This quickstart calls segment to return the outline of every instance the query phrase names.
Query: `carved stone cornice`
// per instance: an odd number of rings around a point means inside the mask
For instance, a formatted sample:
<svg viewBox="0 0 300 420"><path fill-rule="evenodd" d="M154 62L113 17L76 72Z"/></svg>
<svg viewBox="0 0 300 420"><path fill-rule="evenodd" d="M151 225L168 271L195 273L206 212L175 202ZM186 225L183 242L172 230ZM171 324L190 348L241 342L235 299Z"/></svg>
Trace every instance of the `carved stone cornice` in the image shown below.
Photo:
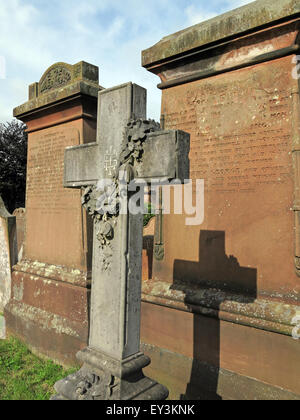
<svg viewBox="0 0 300 420"><path fill-rule="evenodd" d="M56 63L46 70L39 82L35 82L29 86L29 101L15 108L13 113L14 117L21 119L37 110L45 108L65 100L73 96L80 95L93 96L96 100L99 90L104 89L99 84L99 80L98 67L82 61L74 65L70 65L66 63Z"/></svg>
<svg viewBox="0 0 300 420"><path fill-rule="evenodd" d="M272 299L262 297L255 299L240 294L236 294L215 289L205 289L189 285L178 284L174 284L158 281L149 280L143 282L142 289L142 301L183 311L196 313L229 322L289 336L293 336L293 331L295 327L293 320L300 311L300 303L290 304Z"/></svg>

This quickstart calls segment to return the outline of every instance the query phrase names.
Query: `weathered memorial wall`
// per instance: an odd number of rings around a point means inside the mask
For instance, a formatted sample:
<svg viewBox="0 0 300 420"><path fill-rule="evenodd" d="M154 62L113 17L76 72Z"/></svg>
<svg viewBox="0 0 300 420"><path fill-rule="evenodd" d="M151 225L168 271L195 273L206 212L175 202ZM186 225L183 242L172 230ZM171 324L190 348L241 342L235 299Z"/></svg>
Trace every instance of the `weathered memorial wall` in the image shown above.
<svg viewBox="0 0 300 420"><path fill-rule="evenodd" d="M300 399L300 341L294 339L296 316L300 314L299 241L299 191L300 109L297 59L300 49L300 3L292 0L265 0L255 2L234 11L166 37L142 54L143 66L160 77L162 93L162 119L166 129L180 129L191 133L191 178L205 180L205 219L201 226L185 226L186 215L163 216L162 235L163 259L154 259L152 280L144 281L142 333L145 349L152 358L150 375L166 385L174 398L249 398Z"/></svg>
<svg viewBox="0 0 300 420"><path fill-rule="evenodd" d="M91 224L81 206L81 192L77 190L67 190L63 188L64 166L64 152L66 147L96 141L96 131L97 96L100 88L99 84L98 67L81 61L73 66L65 63L58 63L52 66L45 72L40 81L29 86L29 101L14 110L14 116L27 124L28 140L28 161L27 166L25 244L22 260L15 266L13 276L12 298L5 311L7 331L22 338L37 352L67 364L74 363L76 352L87 345L89 325L88 321L89 293L91 278L92 233Z"/></svg>

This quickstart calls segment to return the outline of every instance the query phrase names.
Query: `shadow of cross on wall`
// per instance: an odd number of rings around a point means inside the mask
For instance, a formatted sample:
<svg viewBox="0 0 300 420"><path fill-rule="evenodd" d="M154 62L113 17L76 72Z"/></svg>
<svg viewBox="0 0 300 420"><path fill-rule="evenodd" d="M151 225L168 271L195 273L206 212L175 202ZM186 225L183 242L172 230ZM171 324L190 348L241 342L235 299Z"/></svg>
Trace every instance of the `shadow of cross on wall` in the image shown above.
<svg viewBox="0 0 300 420"><path fill-rule="evenodd" d="M220 369L220 320L218 315L223 301L236 301L243 304L252 303L257 297L257 268L241 267L236 256L227 256L225 248L225 231L213 231L201 230L199 240L199 261L195 262L180 260L174 262L172 289L181 291L185 293L185 303L193 314L193 362L190 380L185 394L180 396L182 400L218 400L222 399L218 392ZM197 295L197 290L205 291L206 297L196 304L192 303L191 295ZM209 317L201 315L198 304L203 307L207 306L215 312L215 316Z"/></svg>

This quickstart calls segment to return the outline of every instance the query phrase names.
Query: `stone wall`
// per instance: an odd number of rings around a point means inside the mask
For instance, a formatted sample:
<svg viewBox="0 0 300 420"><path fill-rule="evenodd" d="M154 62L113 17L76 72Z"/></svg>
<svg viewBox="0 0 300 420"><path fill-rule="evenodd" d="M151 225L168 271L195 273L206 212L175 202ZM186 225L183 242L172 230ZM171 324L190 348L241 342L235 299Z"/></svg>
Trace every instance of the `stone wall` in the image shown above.
<svg viewBox="0 0 300 420"><path fill-rule="evenodd" d="M15 217L11 216L6 209L3 201L0 195L0 313L3 313L5 305L7 304L10 298L11 292L11 275L12 267L17 261L17 253L16 230L16 224Z"/></svg>
<svg viewBox="0 0 300 420"><path fill-rule="evenodd" d="M98 68L85 62L79 62L73 66L66 63L56 63L45 71L39 82L30 85L28 101L14 110L14 116L26 123L28 135L28 149L26 195L25 247L21 259L14 268L12 279L13 286L11 299L5 310L7 332L17 336L26 342L35 352L66 364L74 364L76 352L87 345L89 330L89 302L91 277L92 237L91 222L82 208L80 190L64 189L63 184L65 147L91 142L96 138L97 95L100 88L99 83ZM18 226L22 222L18 216Z"/></svg>

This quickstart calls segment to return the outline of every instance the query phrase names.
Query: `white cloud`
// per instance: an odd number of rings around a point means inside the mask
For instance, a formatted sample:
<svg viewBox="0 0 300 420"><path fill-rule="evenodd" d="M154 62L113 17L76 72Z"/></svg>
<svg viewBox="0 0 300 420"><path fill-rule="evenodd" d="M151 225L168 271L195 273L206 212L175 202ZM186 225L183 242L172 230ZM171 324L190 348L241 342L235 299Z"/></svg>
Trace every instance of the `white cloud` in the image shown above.
<svg viewBox="0 0 300 420"><path fill-rule="evenodd" d="M38 0L0 0L0 56L5 56L7 67L7 80L0 80L0 123L11 118L13 108L27 100L28 85L38 80L49 66L58 61L64 61L72 64L84 60L100 67L100 84L107 87L130 81L140 84L148 89L148 99L149 117L159 120L161 92L156 88L159 79L141 67L141 50L148 48L165 36L247 2L240 0L213 0L209 3L192 0L152 0L148 2L137 0L86 0L82 2L75 0L54 0L50 2Z"/></svg>
<svg viewBox="0 0 300 420"><path fill-rule="evenodd" d="M226 7L228 10L240 7L253 2L256 0L227 0L226 3Z"/></svg>
<svg viewBox="0 0 300 420"><path fill-rule="evenodd" d="M198 3L194 4L195 3L191 4L185 9L185 13L188 19L189 25L194 25L203 22L219 15L227 11L235 9L245 5L251 3L251 0L226 0L221 2L218 0L213 0L210 8L207 4L201 7Z"/></svg>
<svg viewBox="0 0 300 420"><path fill-rule="evenodd" d="M190 25L194 25L212 18L216 16L219 13L210 12L197 8L197 6L193 4L192 4L185 9L185 13L188 19L188 21Z"/></svg>
<svg viewBox="0 0 300 420"><path fill-rule="evenodd" d="M47 60L51 59L51 54L49 50L44 48L44 39L48 36L53 37L56 31L52 28L52 33L47 34L39 24L40 13L36 8L31 5L27 5L18 0L12 0L9 2L3 2L0 8L0 51L6 58L8 69L10 69L14 66L21 65L21 73L38 65L43 63ZM35 53L38 49L38 54Z"/></svg>

